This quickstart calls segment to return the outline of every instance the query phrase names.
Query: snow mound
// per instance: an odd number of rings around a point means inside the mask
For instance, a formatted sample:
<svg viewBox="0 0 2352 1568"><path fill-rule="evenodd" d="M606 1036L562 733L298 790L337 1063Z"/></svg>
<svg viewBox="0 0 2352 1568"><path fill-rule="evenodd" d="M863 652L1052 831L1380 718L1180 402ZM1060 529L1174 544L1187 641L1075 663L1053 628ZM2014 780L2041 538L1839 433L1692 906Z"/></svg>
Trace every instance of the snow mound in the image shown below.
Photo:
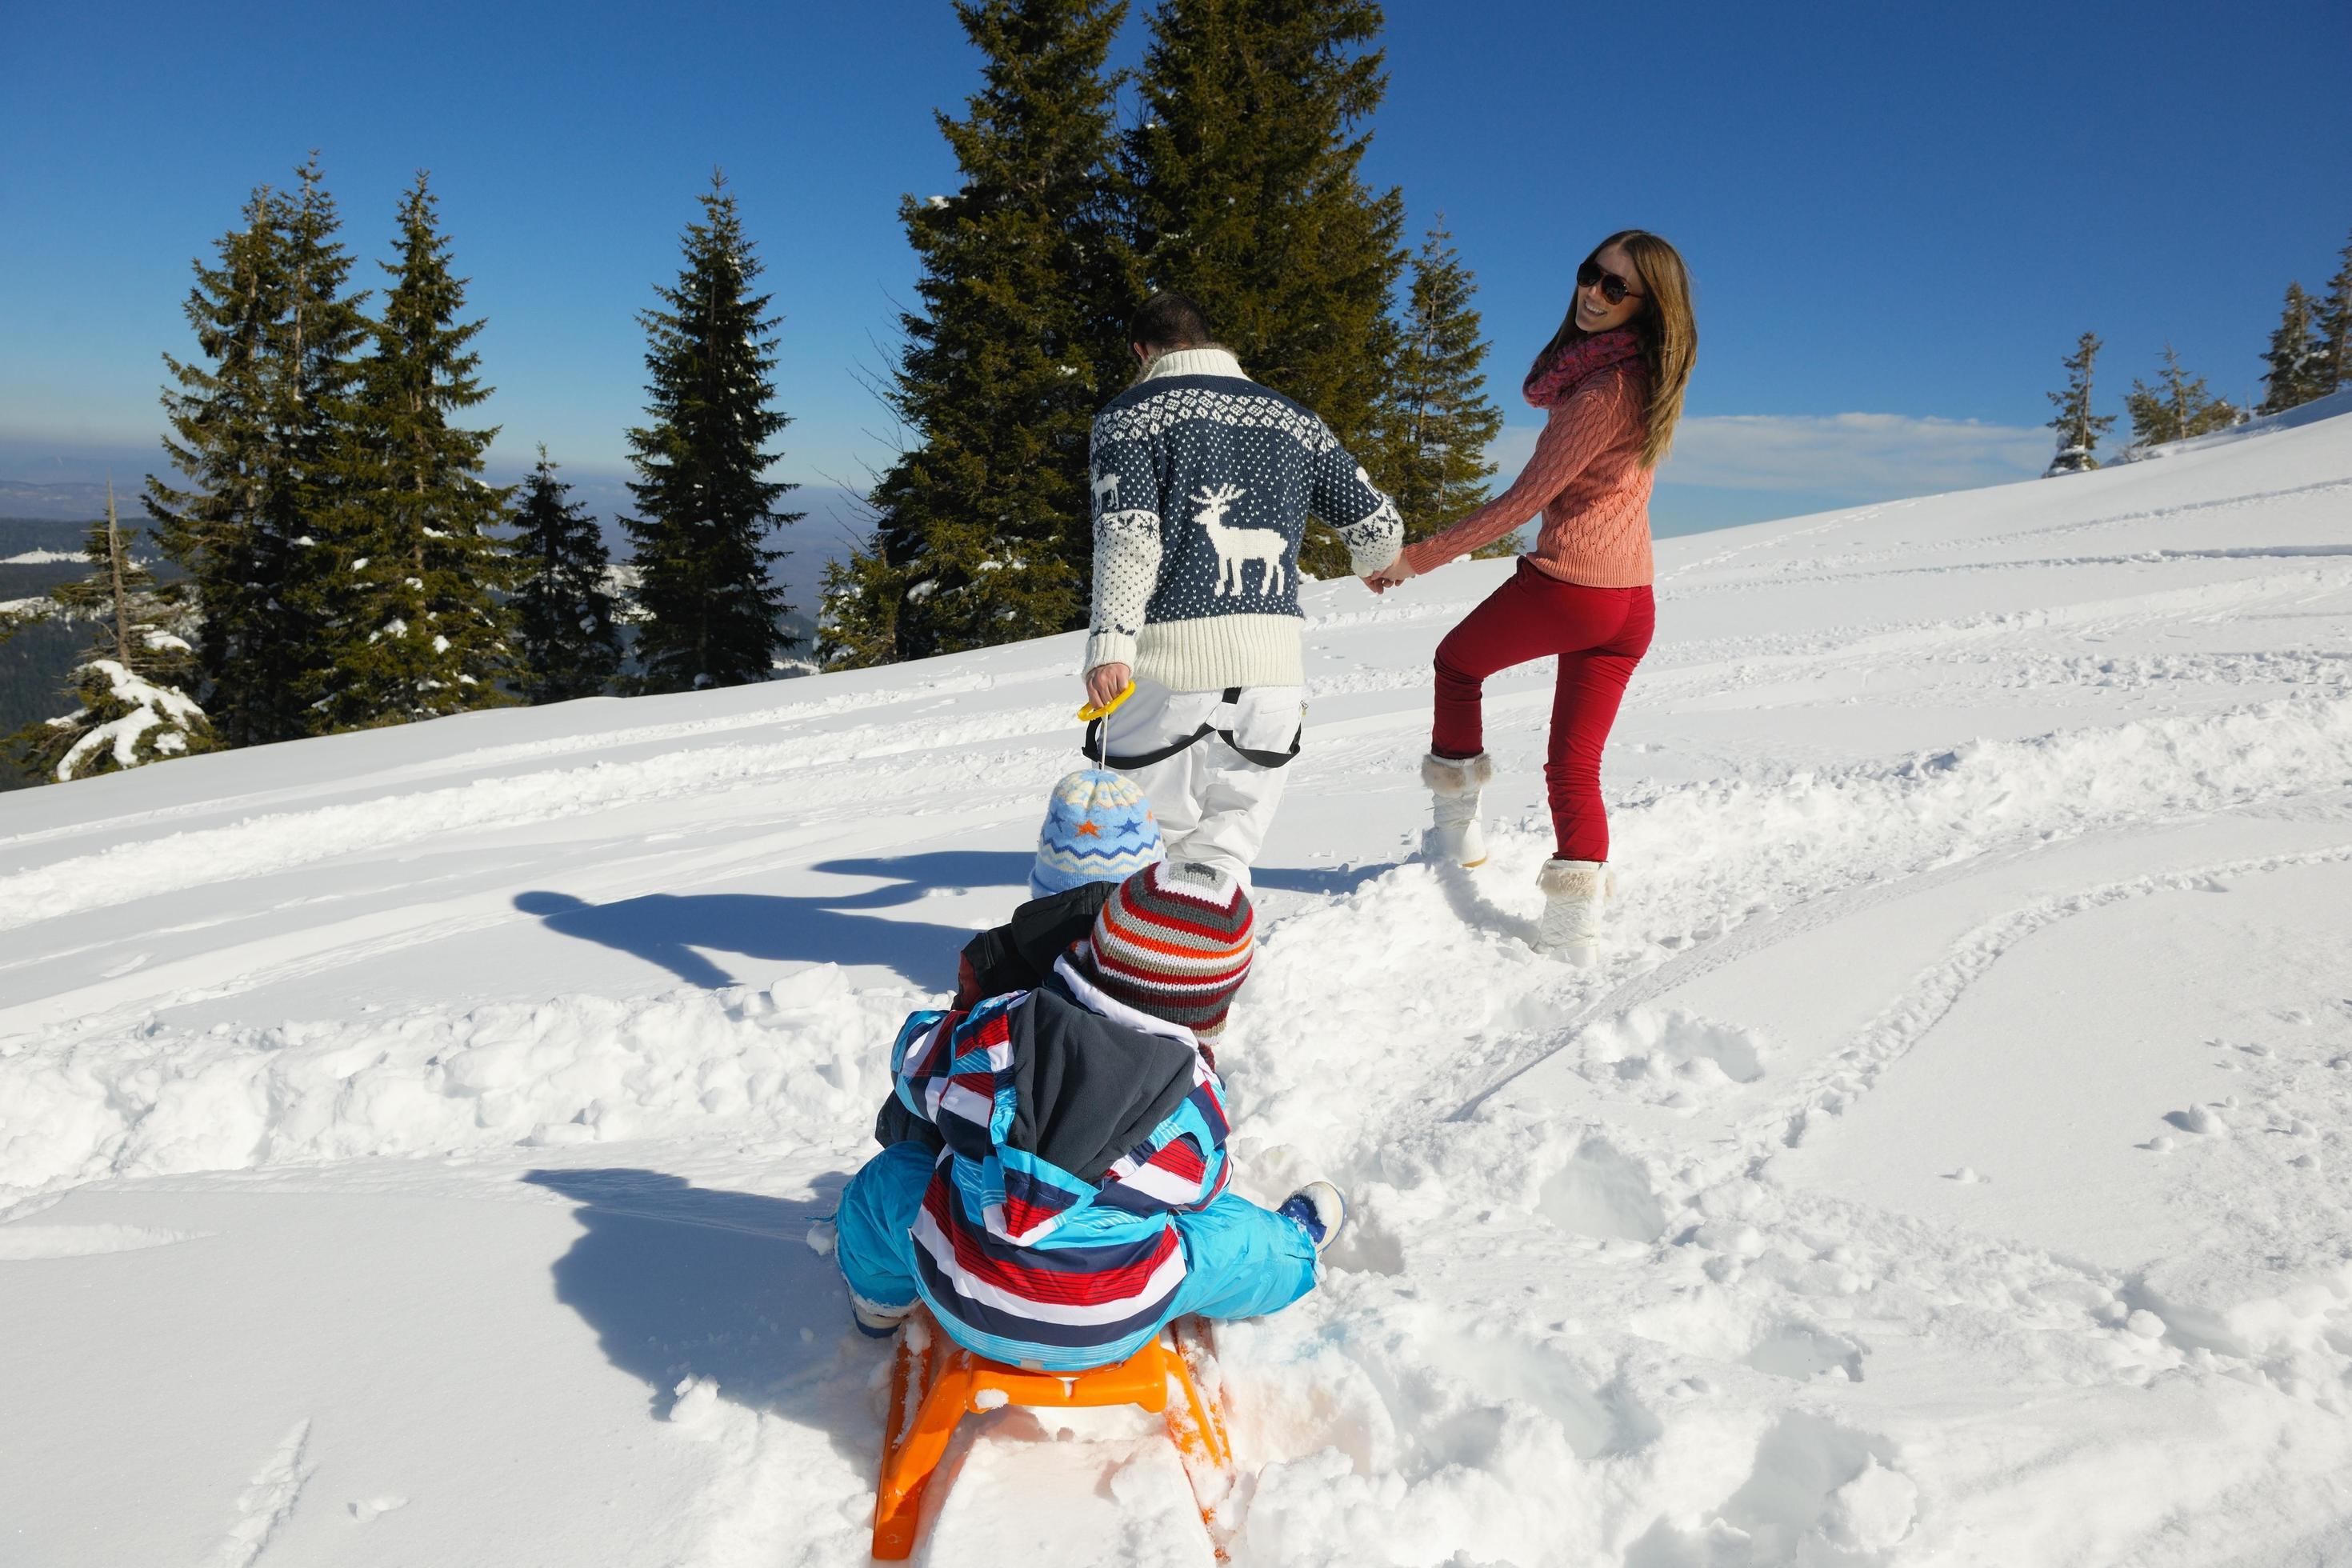
<svg viewBox="0 0 2352 1568"><path fill-rule="evenodd" d="M159 1026L131 1038L82 1044L11 1064L9 1121L0 1128L0 1194L36 1192L108 1176L245 1170L371 1157L472 1154L514 1147L552 1147L686 1132L781 1138L835 1134L869 1118L887 1089L888 1046L919 994L858 992L832 966L817 967L761 990L686 991L625 1002L587 997L245 1029L219 1026L197 1034Z"/></svg>

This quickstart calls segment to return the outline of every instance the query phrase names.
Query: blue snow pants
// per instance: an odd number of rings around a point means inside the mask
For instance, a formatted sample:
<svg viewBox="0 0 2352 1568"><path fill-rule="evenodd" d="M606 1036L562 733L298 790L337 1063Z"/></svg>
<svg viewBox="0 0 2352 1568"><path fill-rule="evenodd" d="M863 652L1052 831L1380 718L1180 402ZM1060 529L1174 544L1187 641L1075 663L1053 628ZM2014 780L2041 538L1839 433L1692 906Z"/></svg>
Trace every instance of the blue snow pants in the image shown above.
<svg viewBox="0 0 2352 1568"><path fill-rule="evenodd" d="M1316 1250L1303 1226L1227 1191L1202 1210L1173 1215L1188 1269L1160 1322L1194 1313L1213 1320L1259 1316L1281 1310L1310 1292L1315 1283ZM849 1288L858 1298L880 1307L899 1307L917 1299L911 1229L933 1170L933 1155L919 1143L908 1142L891 1145L868 1161L845 1187L835 1217L835 1258ZM952 1337L957 1325L941 1323Z"/></svg>

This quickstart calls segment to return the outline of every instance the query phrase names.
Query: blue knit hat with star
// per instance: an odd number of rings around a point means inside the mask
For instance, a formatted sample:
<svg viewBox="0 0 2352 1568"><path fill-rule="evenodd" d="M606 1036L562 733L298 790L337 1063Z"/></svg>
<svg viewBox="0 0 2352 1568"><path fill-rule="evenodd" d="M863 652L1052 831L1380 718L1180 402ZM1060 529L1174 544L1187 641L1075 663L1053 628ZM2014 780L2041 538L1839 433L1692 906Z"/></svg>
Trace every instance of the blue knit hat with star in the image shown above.
<svg viewBox="0 0 2352 1568"><path fill-rule="evenodd" d="M1032 898L1043 898L1090 882L1118 882L1164 857L1157 822L1144 795L1132 781L1115 773L1092 769L1068 773L1053 788L1029 881Z"/></svg>

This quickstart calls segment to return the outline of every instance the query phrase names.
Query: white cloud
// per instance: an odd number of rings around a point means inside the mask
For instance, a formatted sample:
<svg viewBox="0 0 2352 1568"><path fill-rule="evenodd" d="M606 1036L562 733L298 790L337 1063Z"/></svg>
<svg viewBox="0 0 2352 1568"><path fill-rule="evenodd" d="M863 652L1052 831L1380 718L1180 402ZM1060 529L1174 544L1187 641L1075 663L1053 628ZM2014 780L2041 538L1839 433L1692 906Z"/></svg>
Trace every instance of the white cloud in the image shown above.
<svg viewBox="0 0 2352 1568"><path fill-rule="evenodd" d="M1681 423L1673 454L1660 473L1661 481L1713 488L1827 493L1871 500L1979 487L2038 476L2046 467L2053 445L2043 429L1891 414L1852 413L1817 416L1753 415L1687 417ZM1538 432L1533 427L1507 428L1488 452L1505 483L1525 465Z"/></svg>

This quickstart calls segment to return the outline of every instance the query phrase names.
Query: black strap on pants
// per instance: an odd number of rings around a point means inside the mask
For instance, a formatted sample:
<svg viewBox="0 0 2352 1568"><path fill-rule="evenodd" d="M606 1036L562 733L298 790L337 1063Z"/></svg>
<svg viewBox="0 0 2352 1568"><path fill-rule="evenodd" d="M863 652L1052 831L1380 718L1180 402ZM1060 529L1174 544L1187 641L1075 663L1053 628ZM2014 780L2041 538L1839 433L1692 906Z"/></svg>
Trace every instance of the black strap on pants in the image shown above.
<svg viewBox="0 0 2352 1568"><path fill-rule="evenodd" d="M1237 742L1232 731L1203 723L1190 736L1148 752L1128 755L1108 754L1104 738L1105 720L1090 721L1083 742L1085 752L1097 759L1099 765L1112 771L1128 772L1144 768L1174 757L1212 735L1223 739L1236 753L1255 765L1268 769L1280 768L1298 755L1303 742L1303 721L1286 752L1278 752L1247 748ZM1220 703L1230 704L1239 701L1241 687L1224 689Z"/></svg>

